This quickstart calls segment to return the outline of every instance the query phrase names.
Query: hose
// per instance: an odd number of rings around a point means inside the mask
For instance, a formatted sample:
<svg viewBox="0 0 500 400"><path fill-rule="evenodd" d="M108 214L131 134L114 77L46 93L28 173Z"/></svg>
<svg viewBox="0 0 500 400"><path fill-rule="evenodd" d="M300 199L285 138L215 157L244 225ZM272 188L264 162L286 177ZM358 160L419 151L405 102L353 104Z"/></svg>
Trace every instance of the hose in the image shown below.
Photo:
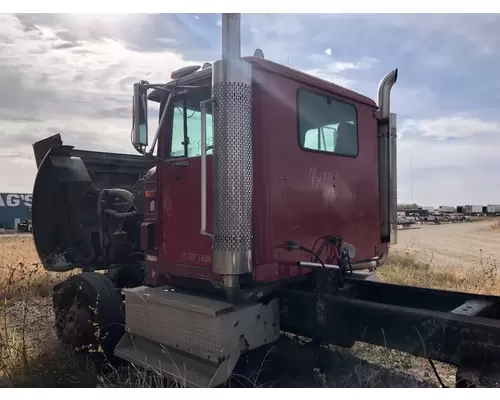
<svg viewBox="0 0 500 400"><path fill-rule="evenodd" d="M140 214L135 211L126 212L122 213L115 210L109 209L103 209L102 211L103 213L115 218L120 219L132 218Z"/></svg>
<svg viewBox="0 0 500 400"><path fill-rule="evenodd" d="M102 203L104 195L110 196L114 196L119 198L127 202L131 207L134 203L135 195L126 189L116 188L111 189L104 189L99 192L97 204L97 216L100 217L104 211L108 215L118 218L123 219L135 216L136 215L127 215L131 213L120 213L110 209L103 209L103 204ZM103 224L102 219L99 225L99 239L101 248L104 248L104 239Z"/></svg>
<svg viewBox="0 0 500 400"><path fill-rule="evenodd" d="M117 197L127 202L132 206L134 204L135 196L133 193L125 189L117 188L111 189L104 189L100 191L98 198L98 217L101 213L102 209L102 200L105 195Z"/></svg>

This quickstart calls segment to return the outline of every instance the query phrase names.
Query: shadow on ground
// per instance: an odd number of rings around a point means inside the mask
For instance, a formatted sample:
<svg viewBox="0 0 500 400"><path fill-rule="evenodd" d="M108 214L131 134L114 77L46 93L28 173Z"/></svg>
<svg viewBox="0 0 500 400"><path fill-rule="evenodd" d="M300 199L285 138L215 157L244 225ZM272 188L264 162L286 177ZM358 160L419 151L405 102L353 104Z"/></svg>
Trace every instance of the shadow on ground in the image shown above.
<svg viewBox="0 0 500 400"><path fill-rule="evenodd" d="M346 387L350 388L379 387L436 387L433 377L429 376L421 379L405 373L398 366L392 367L384 366L370 362L365 359L353 354L352 350L331 347L324 347L319 350L309 345L294 339L283 337L277 345L259 358L262 367L255 378L246 378L255 374L236 371L231 382L236 386L277 387L287 388L292 387L324 387L333 388ZM382 354L391 350L369 347L371 352L376 351ZM409 354L404 356L410 358Z"/></svg>
<svg viewBox="0 0 500 400"><path fill-rule="evenodd" d="M366 387L437 387L434 377L420 379L405 373L400 370L375 364L357 356L345 349L327 348L320 352L309 346L292 339L284 337L278 344L255 355L250 360L245 359L238 365L228 385L232 387L275 387L279 388L300 387L326 387L330 388L349 387L361 388ZM0 380L0 387L172 387L180 386L162 379L157 376L140 371L129 365L117 367L97 366L84 357L76 357L65 352L56 344L51 353L43 355L31 362L23 372Z"/></svg>

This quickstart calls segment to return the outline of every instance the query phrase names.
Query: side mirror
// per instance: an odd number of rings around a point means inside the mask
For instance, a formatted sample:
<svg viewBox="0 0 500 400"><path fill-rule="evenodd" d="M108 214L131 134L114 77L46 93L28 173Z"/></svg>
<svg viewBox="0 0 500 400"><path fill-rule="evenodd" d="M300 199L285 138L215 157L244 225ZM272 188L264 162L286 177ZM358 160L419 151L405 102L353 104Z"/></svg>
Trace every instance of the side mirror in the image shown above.
<svg viewBox="0 0 500 400"><path fill-rule="evenodd" d="M147 89L139 83L134 83L133 104L133 108L132 112L133 118L132 141L133 147L139 152L143 154L148 144L148 129L147 106Z"/></svg>

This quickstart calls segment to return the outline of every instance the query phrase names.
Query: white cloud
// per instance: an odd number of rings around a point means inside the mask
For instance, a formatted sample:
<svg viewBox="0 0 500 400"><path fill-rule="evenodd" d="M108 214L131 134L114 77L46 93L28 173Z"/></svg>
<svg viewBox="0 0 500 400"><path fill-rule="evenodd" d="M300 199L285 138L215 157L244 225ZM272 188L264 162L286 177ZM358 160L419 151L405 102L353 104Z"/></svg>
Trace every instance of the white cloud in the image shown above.
<svg viewBox="0 0 500 400"><path fill-rule="evenodd" d="M406 120L401 130L403 134L408 131L412 131L423 136L435 137L441 140L452 138L460 138L469 137L481 134L500 134L500 123L483 121L476 118L468 118L460 115L456 115L434 120Z"/></svg>
<svg viewBox="0 0 500 400"><path fill-rule="evenodd" d="M345 71L352 70L367 70L373 67L377 62L377 60L373 58L362 58L364 59L354 62L343 62L339 61L331 64L327 67L330 69L340 73Z"/></svg>
<svg viewBox="0 0 500 400"><path fill-rule="evenodd" d="M59 119L49 119L38 122L27 123L23 121L2 121L2 131L8 134L2 136L3 147L0 148L0 159L2 163L2 168L6 171L12 171L8 174L0 174L0 187L5 191L22 192L31 190L36 170L31 143L53 134L61 133L63 141L67 144L74 145L81 149L130 153L130 124L129 119L121 118L108 118L96 120L69 115Z"/></svg>
<svg viewBox="0 0 500 400"><path fill-rule="evenodd" d="M487 55L498 53L500 46L498 18L498 14L482 14L478 15L462 14L428 14L424 15L407 14L403 15L399 15L395 18L388 18L387 22L395 26L398 26L410 30L419 34L425 38L434 38L438 36L445 36L457 38L472 45L480 54Z"/></svg>
<svg viewBox="0 0 500 400"><path fill-rule="evenodd" d="M293 67L297 67L298 61L297 57L293 57L297 54L297 50L307 39L302 22L301 16L292 14L281 15L273 14L242 14L242 27L247 27L252 34L247 37L243 37L244 44L242 54L253 54L254 48L262 48L269 59Z"/></svg>
<svg viewBox="0 0 500 400"><path fill-rule="evenodd" d="M4 170L10 173L0 175L1 190L30 191L35 171L31 143L59 131L66 143L82 148L108 151L133 152L129 143L130 127L130 109L132 84L140 79L165 82L172 70L201 60L188 60L181 51L154 52L144 50L140 44L146 40L134 40L142 27L150 26L152 16L143 14L111 15L44 14L35 17L23 16L19 18L0 14L0 86L3 90L0 96L0 159ZM500 167L497 154L500 147L500 122L485 116L458 114L446 111L442 93L423 84L405 69L393 91L393 109L400 114L399 166L400 201L410 201L409 161L412 157L415 200L424 204L436 205L462 203L500 203L496 172ZM395 60L380 53L380 61L367 57L353 57L340 47L332 50L328 41L311 41L306 22L313 23L312 19L294 15L280 16L270 14L244 15L242 21L250 34L242 53L251 55L256 47L262 48L268 58L286 65L289 55L291 66L297 68L309 64L303 71L375 98L378 80ZM451 63L449 54L423 52L422 42L444 33L467 38L481 51L488 54L500 48L499 35L485 35L492 29L490 18L484 31L476 20L452 28L451 19L430 18L428 24L408 16L376 17L379 24L384 25L390 20L413 32L413 36L401 38L401 47L390 52L403 64L408 53L418 54L422 76L430 70L436 71ZM179 37L147 30L148 41L152 40L166 48L178 47Z"/></svg>
<svg viewBox="0 0 500 400"><path fill-rule="evenodd" d="M334 73L339 73L348 71L353 70L368 70L375 66L379 62L376 58L364 57L358 60L354 61L337 60L332 62L332 60L329 56L325 50L324 54L310 54L307 58L310 62L318 65Z"/></svg>
<svg viewBox="0 0 500 400"><path fill-rule="evenodd" d="M303 72L327 81L335 83L337 85L352 89L356 83L353 79L348 79L335 72L331 72L328 68L315 68L311 69L307 69L303 70Z"/></svg>
<svg viewBox="0 0 500 400"><path fill-rule="evenodd" d="M346 72L357 70L367 70L373 67L377 63L377 59L366 58L356 61L332 61L331 58L323 54L313 54L308 57L309 61L317 65L317 67L305 69L303 71L309 74L334 83L338 85L353 89L356 84L355 80L346 77Z"/></svg>
<svg viewBox="0 0 500 400"><path fill-rule="evenodd" d="M0 18L0 84L4 89L0 101L0 117L2 121L0 128L0 155L3 170L16 171L12 174L0 174L0 185L3 190L30 191L35 168L31 145L35 141L59 132L67 144L82 148L107 151L133 152L129 144L132 84L142 78L152 82L167 82L170 71L195 62L184 59L182 54L173 52L141 52L130 50L124 42L109 38L91 39L84 35L84 39L67 40L61 30L42 25L36 26L27 31L19 19L4 14ZM72 15L82 31L85 22Z"/></svg>
<svg viewBox="0 0 500 400"><path fill-rule="evenodd" d="M500 124L483 121L476 119L451 116L433 120L409 121L402 121L400 130L403 134L399 140L399 159L403 164L411 155L414 160L414 167L423 169L442 168L475 168L485 165L498 163L498 148L500 144ZM457 120L462 122L457 128Z"/></svg>
<svg viewBox="0 0 500 400"><path fill-rule="evenodd" d="M498 159L498 148L500 148L500 123L482 120L478 118L455 115L429 120L404 120L399 123L402 134L398 142L398 167L399 201L404 202L411 201L411 176L413 174L414 200L421 204L437 205L484 204L499 203L500 193L496 184L498 178L496 172L500 166ZM410 158L412 162L412 172L410 168Z"/></svg>

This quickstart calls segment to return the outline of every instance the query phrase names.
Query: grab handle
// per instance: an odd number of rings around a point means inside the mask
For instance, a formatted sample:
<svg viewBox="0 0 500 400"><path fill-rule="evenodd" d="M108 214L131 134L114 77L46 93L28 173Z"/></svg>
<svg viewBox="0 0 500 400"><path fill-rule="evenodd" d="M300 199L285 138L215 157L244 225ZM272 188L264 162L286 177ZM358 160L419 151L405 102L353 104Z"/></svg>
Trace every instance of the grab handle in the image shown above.
<svg viewBox="0 0 500 400"><path fill-rule="evenodd" d="M201 227L200 231L201 235L206 236L213 238L213 234L207 232L206 228L207 222L207 194L206 151L206 106L214 101L214 97L210 97L212 98L200 102L201 120Z"/></svg>

